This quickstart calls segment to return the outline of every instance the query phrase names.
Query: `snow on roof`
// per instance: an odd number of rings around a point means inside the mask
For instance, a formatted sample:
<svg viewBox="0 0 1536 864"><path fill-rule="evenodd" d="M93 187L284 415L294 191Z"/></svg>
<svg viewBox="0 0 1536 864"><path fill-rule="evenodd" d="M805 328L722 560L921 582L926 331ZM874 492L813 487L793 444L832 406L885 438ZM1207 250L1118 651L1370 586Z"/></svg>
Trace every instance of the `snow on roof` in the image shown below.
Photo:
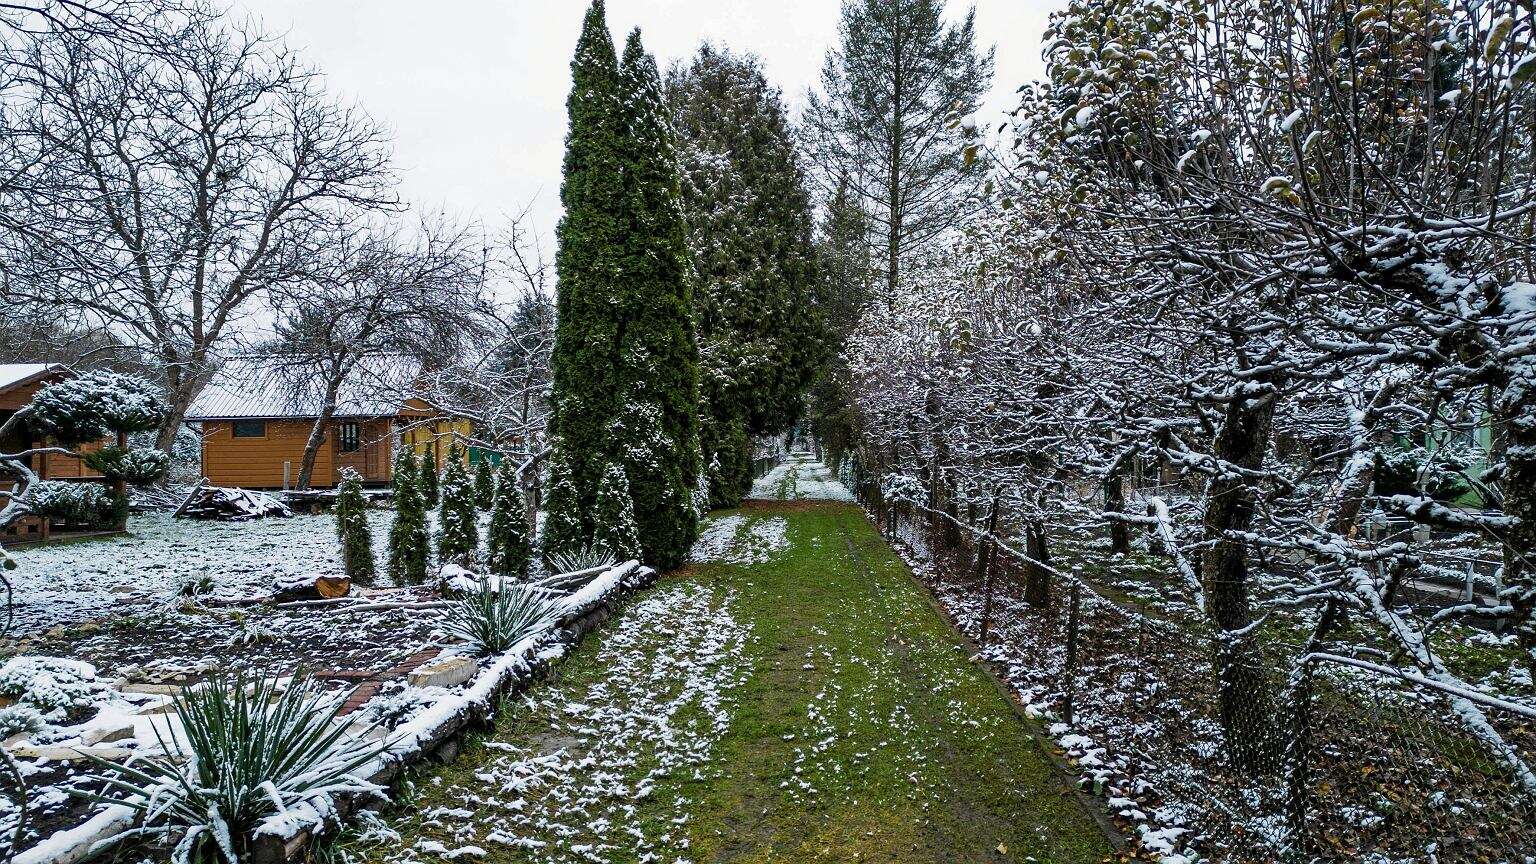
<svg viewBox="0 0 1536 864"><path fill-rule="evenodd" d="M227 361L194 402L186 417L187 421L252 418L274 419L318 417L323 386L317 376L281 366L273 361L259 358L242 358ZM335 417L392 417L403 409L404 396L419 373L419 366L412 360L401 355L366 360L344 381L338 394Z"/></svg>
<svg viewBox="0 0 1536 864"><path fill-rule="evenodd" d="M53 371L63 371L64 367L55 364L41 363L20 363L16 364L0 364L0 391L8 390L13 387L33 380L38 377Z"/></svg>

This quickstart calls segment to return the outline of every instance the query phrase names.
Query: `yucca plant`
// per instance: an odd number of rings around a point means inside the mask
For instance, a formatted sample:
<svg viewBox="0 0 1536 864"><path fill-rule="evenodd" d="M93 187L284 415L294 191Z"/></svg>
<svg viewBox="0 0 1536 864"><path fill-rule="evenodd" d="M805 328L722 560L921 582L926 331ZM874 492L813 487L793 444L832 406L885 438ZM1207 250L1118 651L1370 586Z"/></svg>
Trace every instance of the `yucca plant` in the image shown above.
<svg viewBox="0 0 1536 864"><path fill-rule="evenodd" d="M604 547L593 545L549 553L549 567L553 574L565 574L613 565L616 561L612 553Z"/></svg>
<svg viewBox="0 0 1536 864"><path fill-rule="evenodd" d="M126 835L173 837L179 833L171 859L176 864L246 861L253 832L265 818L313 796L350 792L377 793L380 788L350 773L384 751L386 744L349 734L346 722L335 722L344 700L330 696L308 679L296 679L280 692L277 680L242 673L225 680L217 680L175 696L173 704L183 735L155 733L164 755L117 763L90 757L103 773L93 779L105 785L105 794L75 793L96 802L122 804L142 813L142 825Z"/></svg>
<svg viewBox="0 0 1536 864"><path fill-rule="evenodd" d="M556 618L555 602L547 593L536 588L503 582L498 592L488 585L460 597L448 609L444 628L449 634L465 640L478 655L487 656L504 652L525 638L549 627Z"/></svg>

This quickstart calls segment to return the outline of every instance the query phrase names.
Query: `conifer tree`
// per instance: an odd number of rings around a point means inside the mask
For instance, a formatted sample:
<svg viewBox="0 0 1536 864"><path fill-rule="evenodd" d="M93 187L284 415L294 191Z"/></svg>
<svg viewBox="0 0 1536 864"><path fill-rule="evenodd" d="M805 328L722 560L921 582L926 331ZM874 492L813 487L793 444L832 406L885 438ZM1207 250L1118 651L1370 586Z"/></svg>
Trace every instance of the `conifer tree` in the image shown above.
<svg viewBox="0 0 1536 864"><path fill-rule="evenodd" d="M623 261L622 300L624 342L620 373L623 408L618 416L613 461L623 466L633 500L643 561L664 570L683 565L698 531L692 496L701 469L698 430L699 386L698 351L695 340L692 282L672 126L655 61L644 49L638 28L628 38L620 71L627 125L625 217L627 224Z"/></svg>
<svg viewBox="0 0 1536 864"><path fill-rule="evenodd" d="M438 547L439 560L444 563L452 562L471 569L477 564L479 540L474 490L456 442L449 449L446 468L442 479Z"/></svg>
<svg viewBox="0 0 1536 864"><path fill-rule="evenodd" d="M419 487L425 505L428 509L437 507L439 503L439 473L435 458L435 452L424 453L420 465L420 482Z"/></svg>
<svg viewBox="0 0 1536 864"><path fill-rule="evenodd" d="M813 303L815 276L811 205L781 93L768 83L756 58L739 56L706 44L688 64L675 66L668 76L667 98L676 118L683 175L682 194L698 283L696 296L704 412L701 435L709 472L711 504L718 507L736 506L751 486L751 437L785 432L796 417L802 395L822 362L824 337Z"/></svg>
<svg viewBox="0 0 1536 864"><path fill-rule="evenodd" d="M550 525L540 543L545 554L584 547L593 534L592 514L601 472L609 460L609 425L619 409L620 318L618 313L624 230L624 167L621 155L624 133L618 62L607 26L603 0L595 0L588 10L572 63L572 88L567 101L569 119L561 197L565 213L558 227L556 339L551 358L552 394L550 433L556 453L551 462L552 484L567 484L564 490L552 488L546 503Z"/></svg>
<svg viewBox="0 0 1536 864"><path fill-rule="evenodd" d="M544 485L546 514L538 539L541 552L547 562L554 553L577 551L589 545L590 534L583 535L582 512L569 465L565 457L565 449L556 444L549 462L547 479Z"/></svg>
<svg viewBox="0 0 1536 864"><path fill-rule="evenodd" d="M550 524L542 543L545 554L589 545L597 533L597 496L604 472L613 463L621 464L628 479L644 560L665 570L682 563L698 529L691 498L700 467L697 433L698 371L684 221L679 205L675 151L655 61L643 51L638 32L630 36L622 69L616 60L600 0L593 0L573 62L573 88L567 103L570 119L562 194L565 214L559 229L557 334L551 363L553 383L552 430L559 467L554 479L569 489L552 489L548 504Z"/></svg>
<svg viewBox="0 0 1536 864"><path fill-rule="evenodd" d="M490 572L519 579L526 577L530 557L530 546L525 523L525 500L516 469L510 460L503 460L496 474L494 500L488 530L488 568Z"/></svg>
<svg viewBox="0 0 1536 864"><path fill-rule="evenodd" d="M388 570L392 578L399 584L420 584L426 579L430 546L426 517L426 505L419 488L420 472L409 447L402 447L396 461L393 480L395 514L388 540Z"/></svg>
<svg viewBox="0 0 1536 864"><path fill-rule="evenodd" d="M597 532L594 543L607 551L615 561L621 562L639 558L642 553L632 495L624 469L621 465L613 464L606 469L598 491L597 504Z"/></svg>
<svg viewBox="0 0 1536 864"><path fill-rule="evenodd" d="M493 508L495 490L491 463L489 457L483 456L476 462L473 483L477 509L488 510Z"/></svg>
<svg viewBox="0 0 1536 864"><path fill-rule="evenodd" d="M367 503L364 495L361 476L351 468L344 468L334 509L338 536L341 545L343 569L352 580L362 585L370 584L374 578L376 569L367 517Z"/></svg>

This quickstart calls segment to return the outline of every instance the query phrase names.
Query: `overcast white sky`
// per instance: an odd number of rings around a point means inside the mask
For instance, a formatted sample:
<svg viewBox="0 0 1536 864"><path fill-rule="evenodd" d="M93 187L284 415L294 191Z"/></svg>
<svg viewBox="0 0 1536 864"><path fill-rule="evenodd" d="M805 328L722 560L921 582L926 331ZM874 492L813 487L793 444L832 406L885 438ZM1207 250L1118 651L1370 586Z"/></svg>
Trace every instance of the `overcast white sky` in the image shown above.
<svg viewBox="0 0 1536 864"><path fill-rule="evenodd" d="M558 198L570 60L588 0L231 0L234 9L251 11L326 74L335 93L355 101L393 129L406 198L416 205L493 223L533 202L538 231L550 237L560 212ZM646 44L662 64L689 55L706 39L762 57L767 73L796 107L818 76L824 52L836 35L839 0L608 0L609 25L619 46L631 27L641 26ZM1017 85L1041 75L1040 36L1056 0L976 0L979 42L999 46L994 94L982 119L1000 120ZM950 0L951 15L963 10L965 0Z"/></svg>

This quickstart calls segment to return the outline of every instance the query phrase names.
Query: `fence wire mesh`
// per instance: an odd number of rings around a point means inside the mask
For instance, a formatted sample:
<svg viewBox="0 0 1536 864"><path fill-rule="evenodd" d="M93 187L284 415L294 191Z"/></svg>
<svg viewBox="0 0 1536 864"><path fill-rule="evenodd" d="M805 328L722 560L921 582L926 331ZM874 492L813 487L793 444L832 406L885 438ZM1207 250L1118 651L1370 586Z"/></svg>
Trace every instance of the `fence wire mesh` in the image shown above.
<svg viewBox="0 0 1536 864"><path fill-rule="evenodd" d="M1053 579L1046 603L1029 602L1029 567L1016 557L1002 553L980 568L975 535L901 505L885 506L872 483L850 482L887 537L901 547L962 628L983 643L983 651L1075 764L1083 782L1147 852L1233 862L1315 861L1536 863L1536 797L1457 720L1457 707L1446 694L1409 681L1304 655L1297 630L1266 629L1235 651L1218 651L1211 631L1183 618L1161 615L1110 587L1083 579L1077 588ZM1528 764L1536 759L1536 722L1515 712L1481 705L1489 722Z"/></svg>

